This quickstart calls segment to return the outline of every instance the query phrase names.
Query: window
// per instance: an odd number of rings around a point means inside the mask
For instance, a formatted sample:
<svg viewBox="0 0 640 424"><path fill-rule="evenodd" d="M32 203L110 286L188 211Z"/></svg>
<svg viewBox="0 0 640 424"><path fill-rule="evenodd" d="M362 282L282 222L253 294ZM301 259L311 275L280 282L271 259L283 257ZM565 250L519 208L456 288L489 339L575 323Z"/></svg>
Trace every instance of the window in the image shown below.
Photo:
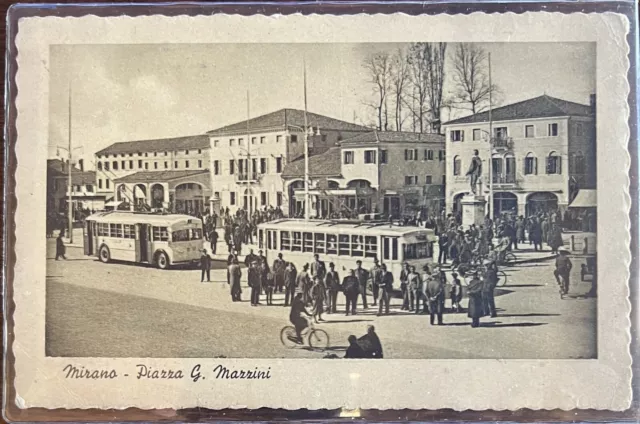
<svg viewBox="0 0 640 424"><path fill-rule="evenodd" d="M89 192L93 192L94 190L94 186L91 184L87 184L86 187L86 191Z"/></svg>
<svg viewBox="0 0 640 424"><path fill-rule="evenodd" d="M450 141L455 142L460 142L464 141L464 131L462 130L451 130L450 135Z"/></svg>
<svg viewBox="0 0 640 424"><path fill-rule="evenodd" d="M345 151L344 154L344 161L343 159L344 164L353 164L354 162L354 156L353 151Z"/></svg>
<svg viewBox="0 0 640 424"><path fill-rule="evenodd" d="M117 161L113 161L112 163L113 167L113 170L118 170L118 163Z"/></svg>
<svg viewBox="0 0 640 424"><path fill-rule="evenodd" d="M321 140L322 142L326 142L327 140L327 136L326 134L322 134L321 136Z"/></svg>
<svg viewBox="0 0 640 424"><path fill-rule="evenodd" d="M314 235L315 253L324 254L325 252L325 234L323 233L315 233Z"/></svg>
<svg viewBox="0 0 640 424"><path fill-rule="evenodd" d="M154 152L154 157L157 157L157 152Z"/></svg>
<svg viewBox="0 0 640 424"><path fill-rule="evenodd" d="M282 192L276 192L276 206L282 206L283 195Z"/></svg>
<svg viewBox="0 0 640 424"><path fill-rule="evenodd" d="M267 204L267 192L261 192L260 194L260 198L261 206L266 206Z"/></svg>
<svg viewBox="0 0 640 424"><path fill-rule="evenodd" d="M105 181L105 188L108 189L110 188L110 181L111 180L107 179Z"/></svg>
<svg viewBox="0 0 640 424"><path fill-rule="evenodd" d="M213 163L213 171L214 175L219 175L220 173L219 161L218 160L214 160Z"/></svg>
<svg viewBox="0 0 640 424"><path fill-rule="evenodd" d="M553 123L548 125L548 136L558 136L558 125L557 123Z"/></svg>
<svg viewBox="0 0 640 424"><path fill-rule="evenodd" d="M230 176L231 175L235 174L235 162L233 159L229 161Z"/></svg>
<svg viewBox="0 0 640 424"><path fill-rule="evenodd" d="M443 161L445 158L445 151L443 150L439 150L438 153L438 159L439 161Z"/></svg>
<svg viewBox="0 0 640 424"><path fill-rule="evenodd" d="M312 253L313 251L313 233L312 233L307 232L303 233L303 252Z"/></svg>
<svg viewBox="0 0 640 424"><path fill-rule="evenodd" d="M135 225L125 224L123 224L123 238L134 239L135 237Z"/></svg>
<svg viewBox="0 0 640 424"><path fill-rule="evenodd" d="M138 160L138 169L141 169L143 166L143 162L142 160Z"/></svg>
<svg viewBox="0 0 640 424"><path fill-rule="evenodd" d="M530 153L525 157L524 164L524 174L527 175L537 175L537 158L531 153Z"/></svg>
<svg viewBox="0 0 640 424"><path fill-rule="evenodd" d="M507 127L498 127L494 128L494 137L499 139L503 139L508 137L508 132Z"/></svg>
<svg viewBox="0 0 640 424"><path fill-rule="evenodd" d="M282 171L282 159L283 158L279 157L277 158L276 159L276 173L281 173Z"/></svg>
<svg viewBox="0 0 640 424"><path fill-rule="evenodd" d="M525 128L525 138L531 138L535 137L534 130L535 129L534 125L526 125Z"/></svg>
<svg viewBox="0 0 640 424"><path fill-rule="evenodd" d="M243 138L239 138L238 141L238 145L240 146L244 145L244 140Z"/></svg>
<svg viewBox="0 0 640 424"><path fill-rule="evenodd" d="M102 189L102 179L98 179L98 189Z"/></svg>
<svg viewBox="0 0 640 424"><path fill-rule="evenodd" d="M546 171L547 174L561 174L561 163L562 165L561 157L555 152L551 152L547 158L547 162Z"/></svg>
<svg viewBox="0 0 640 424"><path fill-rule="evenodd" d="M121 161L121 169L124 170L126 169L126 161L122 160L124 161Z"/></svg>
<svg viewBox="0 0 640 424"><path fill-rule="evenodd" d="M216 199L220 199L220 192L216 191L215 193L214 191L214 198Z"/></svg>
<svg viewBox="0 0 640 424"><path fill-rule="evenodd" d="M235 142L235 139L229 139L229 146L234 146Z"/></svg>
<svg viewBox="0 0 640 424"><path fill-rule="evenodd" d="M332 234L328 234L326 237L326 253L329 254L337 254L337 236Z"/></svg>
<svg viewBox="0 0 640 424"><path fill-rule="evenodd" d="M174 169L178 169L178 161L174 161Z"/></svg>
<svg viewBox="0 0 640 424"><path fill-rule="evenodd" d="M110 224L110 236L113 237L123 238L123 233L122 224Z"/></svg>
<svg viewBox="0 0 640 424"><path fill-rule="evenodd" d="M351 238L351 256L358 257L363 257L364 255L364 237L360 235L352 235Z"/></svg>
<svg viewBox="0 0 640 424"><path fill-rule="evenodd" d="M405 186L408 186L417 185L418 181L418 177L416 176L405 176Z"/></svg>
<svg viewBox="0 0 640 424"><path fill-rule="evenodd" d="M405 149L404 153L405 157L405 160L418 160L418 149Z"/></svg>
<svg viewBox="0 0 640 424"><path fill-rule="evenodd" d="M167 169L168 169L168 162L166 161L164 161L164 168Z"/></svg>
<svg viewBox="0 0 640 424"><path fill-rule="evenodd" d="M104 167L105 171L109 171L110 167L110 166L109 162L105 162L104 165Z"/></svg>
<svg viewBox="0 0 640 424"><path fill-rule="evenodd" d="M148 157L148 152L145 152L144 156L147 157Z"/></svg>
<svg viewBox="0 0 640 424"><path fill-rule="evenodd" d="M364 163L367 164L375 164L376 162L376 151L374 150L365 150L364 153Z"/></svg>
<svg viewBox="0 0 640 424"><path fill-rule="evenodd" d="M299 252L302 251L302 236L300 232L293 232L293 238L291 251L297 251Z"/></svg>
<svg viewBox="0 0 640 424"><path fill-rule="evenodd" d="M230 202L229 200L230 205L235 205L236 203L236 193L234 192L230 192Z"/></svg>
<svg viewBox="0 0 640 424"><path fill-rule="evenodd" d="M431 175L427 175L425 178L425 184L432 184L432 177Z"/></svg>
<svg viewBox="0 0 640 424"><path fill-rule="evenodd" d="M264 144L266 140L266 136L261 136L260 139L260 144Z"/></svg>
<svg viewBox="0 0 640 424"><path fill-rule="evenodd" d="M293 134L292 136L291 134L291 143L297 143L298 139L297 140L297 135Z"/></svg>
<svg viewBox="0 0 640 424"><path fill-rule="evenodd" d="M282 135L277 135L276 138L276 143L280 143L282 140ZM262 141L261 142L262 144Z"/></svg>
<svg viewBox="0 0 640 424"><path fill-rule="evenodd" d="M441 184L444 185L446 184L446 175L442 175L441 180Z"/></svg>
<svg viewBox="0 0 640 424"><path fill-rule="evenodd" d="M185 168L189 168L189 160L185 160Z"/></svg>
<svg viewBox="0 0 640 424"><path fill-rule="evenodd" d="M338 234L338 255L345 255L349 256L350 254L350 239L349 235Z"/></svg>
<svg viewBox="0 0 640 424"><path fill-rule="evenodd" d="M168 231L167 227L155 227L154 225L152 233L153 239L155 241L168 241L169 237L168 235Z"/></svg>
<svg viewBox="0 0 640 424"><path fill-rule="evenodd" d="M261 158L260 161L260 173L262 174L266 174L267 172L267 162L266 158Z"/></svg>
<svg viewBox="0 0 640 424"><path fill-rule="evenodd" d="M149 164L147 161L144 165L144 169L147 170L148 170Z"/></svg>
<svg viewBox="0 0 640 424"><path fill-rule="evenodd" d="M377 256L377 237L373 236L365 236L364 239L364 247L365 249L364 256L368 258L376 258Z"/></svg>
<svg viewBox="0 0 640 424"><path fill-rule="evenodd" d="M459 176L461 172L461 161L459 156L455 156L453 160L453 175L455 176Z"/></svg>
<svg viewBox="0 0 640 424"><path fill-rule="evenodd" d="M154 169L158 169L158 162L154 162Z"/></svg>
<svg viewBox="0 0 640 424"><path fill-rule="evenodd" d="M102 162L97 162L97 166L98 170L102 170Z"/></svg>
<svg viewBox="0 0 640 424"><path fill-rule="evenodd" d="M475 141L481 140L482 136L482 133L480 129L473 129L472 134L472 140Z"/></svg>
<svg viewBox="0 0 640 424"><path fill-rule="evenodd" d="M213 145L214 143L214 147L218 147L219 145L219 140L214 140ZM166 156L166 151L165 154Z"/></svg>
<svg viewBox="0 0 640 424"><path fill-rule="evenodd" d="M578 122L575 125L575 135L578 136L583 136L584 134L584 127L582 123Z"/></svg>
<svg viewBox="0 0 640 424"><path fill-rule="evenodd" d="M179 230L172 232L172 241L175 242L187 241L194 240L198 240L202 239L202 230L198 228L193 229L189 229Z"/></svg>
<svg viewBox="0 0 640 424"><path fill-rule="evenodd" d="M388 162L388 153L386 149L384 150L380 150L380 163L383 164L387 164Z"/></svg>
<svg viewBox="0 0 640 424"><path fill-rule="evenodd" d="M291 248L291 244L290 233L287 231L280 231L280 246L282 250L290 250Z"/></svg>
<svg viewBox="0 0 640 424"><path fill-rule="evenodd" d="M202 160L198 160L198 168L202 168Z"/></svg>
<svg viewBox="0 0 640 424"><path fill-rule="evenodd" d="M431 256L428 242L419 242L421 243L404 244L404 260L419 259L427 258Z"/></svg>
<svg viewBox="0 0 640 424"><path fill-rule="evenodd" d="M585 156L581 153L583 152L576 152L573 156L573 160L574 166L573 173L579 176L583 176L585 173Z"/></svg>
<svg viewBox="0 0 640 424"><path fill-rule="evenodd" d="M433 160L434 158L434 154L433 150L424 150L424 160Z"/></svg>
<svg viewBox="0 0 640 424"><path fill-rule="evenodd" d="M164 156L168 156L168 152L166 150L164 153Z"/></svg>

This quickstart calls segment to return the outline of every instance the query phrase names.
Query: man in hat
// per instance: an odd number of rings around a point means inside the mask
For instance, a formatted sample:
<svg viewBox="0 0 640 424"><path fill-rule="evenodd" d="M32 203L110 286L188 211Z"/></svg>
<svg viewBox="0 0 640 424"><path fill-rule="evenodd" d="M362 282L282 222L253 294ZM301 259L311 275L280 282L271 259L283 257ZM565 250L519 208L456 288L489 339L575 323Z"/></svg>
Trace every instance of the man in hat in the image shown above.
<svg viewBox="0 0 640 424"><path fill-rule="evenodd" d="M245 257L245 258L244 262L246 267L250 267L251 263L252 263L257 260L257 256L254 253L253 249L250 249L249 255L248 253Z"/></svg>
<svg viewBox="0 0 640 424"><path fill-rule="evenodd" d="M368 309L367 296L367 285L369 278L369 272L362 267L362 263L361 259L356 261L357 267L355 271L355 275L358 280L359 284L359 292L362 296L363 309Z"/></svg>
<svg viewBox="0 0 640 424"><path fill-rule="evenodd" d="M483 263L486 267L486 271L483 277L483 288L482 290L483 304L485 315L489 315L493 318L497 317L495 302L494 291L497 284L498 277L497 276L497 268L495 263L488 260L483 261Z"/></svg>
<svg viewBox="0 0 640 424"><path fill-rule="evenodd" d="M430 315L430 324L433 325L437 316L438 325L443 325L443 316L445 296L445 280L441 278L439 269L436 269L432 276L426 283L426 296L428 303Z"/></svg>
<svg viewBox="0 0 640 424"><path fill-rule="evenodd" d="M284 277L283 277L285 289L285 300L284 307L290 306L290 301L292 304L295 295L297 278L297 271L292 262L288 262L284 271Z"/></svg>
<svg viewBox="0 0 640 424"><path fill-rule="evenodd" d="M563 246L558 248L558 255L556 259L554 274L557 282L560 287L560 292L561 298L568 293L570 284L570 272L572 268L572 263L569 258L569 251Z"/></svg>
<svg viewBox="0 0 640 424"><path fill-rule="evenodd" d="M314 260L311 264L310 271L311 271L311 275L313 279L318 278L322 281L324 281L326 270L324 262L320 261L319 256L318 254L314 254Z"/></svg>
<svg viewBox="0 0 640 424"><path fill-rule="evenodd" d="M379 305L378 316L382 315L383 311L383 306L385 310L385 314L389 315L389 309L390 297L393 290L393 285L394 279L392 273L387 271L386 264L382 264L380 271L380 286L379 301Z"/></svg>
<svg viewBox="0 0 640 424"><path fill-rule="evenodd" d="M201 282L204 282L205 275L205 273L207 278L207 282L210 282L210 271L211 267L212 259L208 254L206 249L202 249L202 254L200 259L201 271Z"/></svg>
<svg viewBox="0 0 640 424"><path fill-rule="evenodd" d="M373 306L376 306L379 295L379 291L381 280L380 276L381 272L381 268L379 264L379 260L376 258L374 261L374 265L369 272L372 283L373 301Z"/></svg>
<svg viewBox="0 0 640 424"><path fill-rule="evenodd" d="M241 277L242 273L238 261L237 257L234 257L231 264L228 267L228 283L230 287L231 296L233 302L241 301Z"/></svg>
<svg viewBox="0 0 640 424"><path fill-rule="evenodd" d="M356 315L357 299L360 291L359 282L355 274L355 270L350 270L349 275L345 277L342 283L342 287L345 295L346 301L346 306L345 315L349 315L350 312L352 315Z"/></svg>
<svg viewBox="0 0 640 424"><path fill-rule="evenodd" d="M471 328L479 327L480 319L484 314L482 295L483 282L480 279L477 271L473 271L472 278L469 282L467 288L467 294L469 299L468 304L468 317L472 318Z"/></svg>
<svg viewBox="0 0 640 424"><path fill-rule="evenodd" d="M327 295L328 305L327 311L329 314L336 313L337 299L337 295L341 287L340 282L339 275L337 271L335 271L335 266L333 262L329 262L329 270L325 277L325 284L328 296Z"/></svg>
<svg viewBox="0 0 640 424"><path fill-rule="evenodd" d="M278 253L277 259L273 263L272 270L274 274L275 282L275 291L279 291L282 292L284 287L284 274L286 266L282 253Z"/></svg>

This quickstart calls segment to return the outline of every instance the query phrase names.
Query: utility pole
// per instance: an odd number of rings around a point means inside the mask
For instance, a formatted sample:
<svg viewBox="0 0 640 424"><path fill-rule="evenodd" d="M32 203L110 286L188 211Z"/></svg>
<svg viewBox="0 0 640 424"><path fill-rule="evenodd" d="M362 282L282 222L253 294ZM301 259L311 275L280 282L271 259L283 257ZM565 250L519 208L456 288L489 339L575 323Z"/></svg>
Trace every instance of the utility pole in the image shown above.
<svg viewBox="0 0 640 424"><path fill-rule="evenodd" d="M247 90L247 123L246 127L247 137L247 163L246 168L248 188L249 188L248 195L248 210L247 212L250 219L253 211L253 204L254 200L252 187L251 180L252 176L251 167L252 159L251 161L250 148L251 144L250 135L249 123L250 115L250 97L249 90ZM242 178L241 174L239 178Z"/></svg>
<svg viewBox="0 0 640 424"><path fill-rule="evenodd" d="M68 229L69 243L72 244L73 242L73 219L72 186L72 132L71 128L72 118L72 111L71 98L72 100L71 84L69 84L68 99L68 146L69 160L67 165L68 171Z"/></svg>
<svg viewBox="0 0 640 424"><path fill-rule="evenodd" d="M307 60L303 61L304 67L303 82L304 80L304 148L304 154L305 176L304 182L305 196L305 220L309 221L310 217L310 207L309 184L309 168L308 133L307 110L307 95L306 72L306 61Z"/></svg>
<svg viewBox="0 0 640 424"><path fill-rule="evenodd" d="M489 84L489 158L488 162L489 170L489 218L493 221L493 211L494 207L493 202L493 163L492 159L493 151L493 143L492 120L492 90L491 67L491 52L488 55Z"/></svg>

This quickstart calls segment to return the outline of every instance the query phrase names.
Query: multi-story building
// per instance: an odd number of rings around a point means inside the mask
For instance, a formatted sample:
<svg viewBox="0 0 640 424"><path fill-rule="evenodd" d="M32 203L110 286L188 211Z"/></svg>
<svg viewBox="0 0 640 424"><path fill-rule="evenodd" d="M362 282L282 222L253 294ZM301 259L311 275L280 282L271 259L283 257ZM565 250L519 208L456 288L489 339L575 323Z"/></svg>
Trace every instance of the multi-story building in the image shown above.
<svg viewBox="0 0 640 424"><path fill-rule="evenodd" d="M72 206L74 210L79 210L94 211L103 209L105 205L105 195L96 191L96 173L93 171L85 171L83 162L80 160L77 167L72 165L71 170L71 196ZM47 210L48 214L59 213L66 213L69 199L69 162L58 159L48 159L47 164Z"/></svg>
<svg viewBox="0 0 640 424"><path fill-rule="evenodd" d="M209 138L205 135L150 140L145 140L116 143L95 153L95 165L97 176L97 191L113 198L106 205L115 206L125 202L133 206L143 204L154 209L163 209L181 213L197 214L205 211L208 206L211 195L211 184L208 167L210 159L209 152Z"/></svg>
<svg viewBox="0 0 640 424"><path fill-rule="evenodd" d="M269 206L280 207L286 215L292 204L281 176L286 165L304 155L305 124L303 111L294 109L282 109L271 113L216 129L208 132L211 150L211 188L213 186L212 209L228 208L232 213L241 207L250 212ZM370 131L369 128L314 113L307 113L307 130L310 155L324 152L342 140Z"/></svg>
<svg viewBox="0 0 640 424"><path fill-rule="evenodd" d="M341 141L338 146L320 154L311 156L309 160L311 215L325 217L341 210L358 213L381 212L398 218L403 212L412 214L425 209L428 213L439 212L444 202L445 160L444 139L443 135L405 132L389 132L369 131ZM291 204L290 214L301 214L304 206L304 159L300 158L287 165L283 174L289 198L294 200Z"/></svg>
<svg viewBox="0 0 640 424"><path fill-rule="evenodd" d="M493 177L493 202L494 216L503 211L515 212L519 215L528 215L538 211L559 208L564 211L579 188L595 188L596 169L595 96L591 96L591 105L584 105L544 95L539 97L497 108L492 110L491 119L492 134L489 133L490 125L488 111L453 120L444 124L446 135L446 188L447 210L459 211L461 197L470 192L469 182L466 173L476 148L483 162L482 193L486 197L489 193L489 136L492 142L491 160Z"/></svg>

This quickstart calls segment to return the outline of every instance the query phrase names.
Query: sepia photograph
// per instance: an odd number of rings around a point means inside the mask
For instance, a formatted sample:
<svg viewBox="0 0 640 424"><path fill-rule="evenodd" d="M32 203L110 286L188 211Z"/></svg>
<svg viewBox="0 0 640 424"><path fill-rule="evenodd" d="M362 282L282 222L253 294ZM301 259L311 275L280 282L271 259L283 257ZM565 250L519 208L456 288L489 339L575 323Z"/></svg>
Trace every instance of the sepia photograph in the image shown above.
<svg viewBox="0 0 640 424"><path fill-rule="evenodd" d="M78 44L49 46L49 111L46 198L46 288L45 351L47 357L394 359L597 359L597 263L596 42L434 42L426 41L397 43Z"/></svg>

